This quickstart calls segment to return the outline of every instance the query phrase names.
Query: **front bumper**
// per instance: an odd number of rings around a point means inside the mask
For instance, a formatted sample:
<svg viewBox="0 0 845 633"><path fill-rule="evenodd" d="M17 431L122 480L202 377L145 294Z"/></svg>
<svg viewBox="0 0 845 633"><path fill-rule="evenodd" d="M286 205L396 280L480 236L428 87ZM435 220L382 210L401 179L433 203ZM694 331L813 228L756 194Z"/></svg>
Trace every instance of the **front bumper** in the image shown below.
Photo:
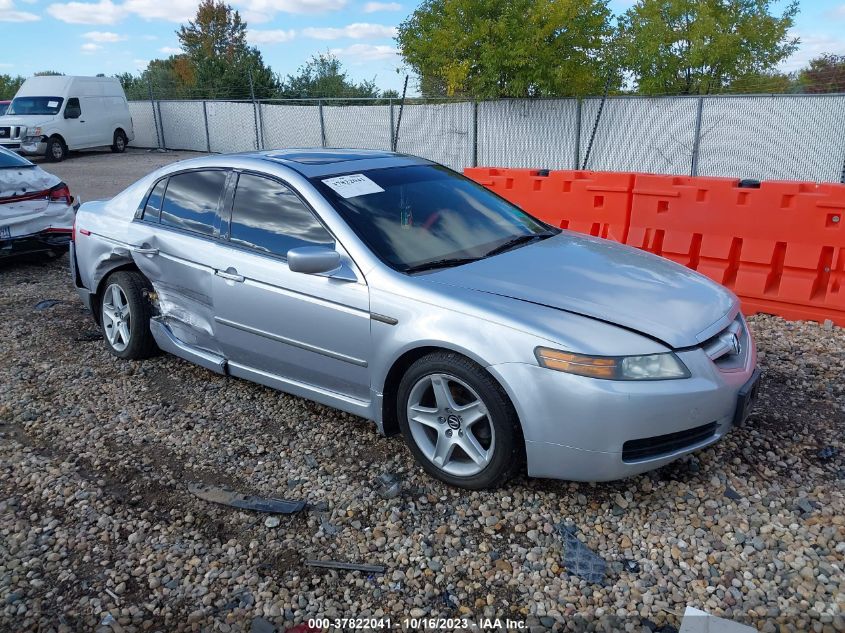
<svg viewBox="0 0 845 633"><path fill-rule="evenodd" d="M740 391L753 376L756 366L756 350L752 341L741 367L727 371L720 370L700 347L676 352L693 375L686 379L658 381L609 381L571 375L524 363L506 363L488 368L509 393L522 423L529 476L580 481L605 481L625 478L662 466L682 456L717 442L733 427ZM664 447L664 451L632 451L627 447L649 445Z"/></svg>
<svg viewBox="0 0 845 633"><path fill-rule="evenodd" d="M20 146L19 153L27 155L42 155L46 154L47 145L45 140L41 138L26 138L21 141Z"/></svg>
<svg viewBox="0 0 845 633"><path fill-rule="evenodd" d="M71 229L48 229L33 234L5 239L0 239L0 258L23 254L51 251L61 251L67 249L70 242L71 234Z"/></svg>

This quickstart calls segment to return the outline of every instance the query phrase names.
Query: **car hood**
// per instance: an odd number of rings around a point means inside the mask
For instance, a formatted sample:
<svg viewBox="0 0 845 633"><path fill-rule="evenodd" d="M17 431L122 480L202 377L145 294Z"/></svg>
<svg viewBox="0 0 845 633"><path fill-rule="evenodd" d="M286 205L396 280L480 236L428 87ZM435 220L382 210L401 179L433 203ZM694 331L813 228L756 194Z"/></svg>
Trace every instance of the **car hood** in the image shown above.
<svg viewBox="0 0 845 633"><path fill-rule="evenodd" d="M697 345L716 333L732 319L737 300L733 293L702 275L666 259L609 241L564 231L560 235L476 262L439 271L426 276L428 281L494 294L571 312L608 322L645 334L676 348Z"/></svg>
<svg viewBox="0 0 845 633"><path fill-rule="evenodd" d="M0 116L0 126L21 126L36 127L50 122L55 118L47 115L7 115L3 116Z"/></svg>

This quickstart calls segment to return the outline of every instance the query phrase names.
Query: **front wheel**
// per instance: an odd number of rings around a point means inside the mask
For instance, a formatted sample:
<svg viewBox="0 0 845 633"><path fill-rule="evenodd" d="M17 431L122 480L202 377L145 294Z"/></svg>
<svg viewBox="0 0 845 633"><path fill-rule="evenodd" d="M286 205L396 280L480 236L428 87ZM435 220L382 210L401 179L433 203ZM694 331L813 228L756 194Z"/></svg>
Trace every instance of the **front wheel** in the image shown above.
<svg viewBox="0 0 845 633"><path fill-rule="evenodd" d="M61 162L66 158L68 150L66 145L60 137L55 136L50 138L49 138L47 142L45 156L48 161L55 162Z"/></svg>
<svg viewBox="0 0 845 633"><path fill-rule="evenodd" d="M150 289L150 285L144 276L136 271L119 271L109 276L104 285L104 289L100 297L100 306L101 328L109 351L115 356L126 359L142 359L153 355L157 348L150 329L151 307L146 294Z"/></svg>
<svg viewBox="0 0 845 633"><path fill-rule="evenodd" d="M400 383L397 402L401 429L414 457L429 474L449 484L470 489L492 488L503 484L520 469L523 459L523 447L519 424L514 408L502 388L484 369L465 357L449 352L437 352L421 358L410 367Z"/></svg>

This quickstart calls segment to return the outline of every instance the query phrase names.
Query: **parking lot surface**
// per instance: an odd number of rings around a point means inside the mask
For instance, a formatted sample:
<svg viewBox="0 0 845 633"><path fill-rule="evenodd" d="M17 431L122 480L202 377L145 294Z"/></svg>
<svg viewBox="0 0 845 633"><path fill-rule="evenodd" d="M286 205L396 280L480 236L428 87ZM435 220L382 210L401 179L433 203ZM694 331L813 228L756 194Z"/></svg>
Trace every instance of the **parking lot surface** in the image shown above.
<svg viewBox="0 0 845 633"><path fill-rule="evenodd" d="M247 631L262 617L281 630L314 617L389 617L395 630L409 617L511 618L539 631L572 627L576 613L598 626L619 615L619 626L639 631L678 623L687 604L764 630L845 631L845 461L845 330L763 316L750 318L765 375L760 400L748 424L709 449L657 471L620 482L595 485L518 478L499 491L471 492L449 488L421 472L400 438L383 438L364 420L259 386L218 375L165 354L139 363L109 356L96 327L71 288L66 256L52 261L24 260L0 263L0 321L3 325L3 360L0 364L0 630ZM162 162L191 154L130 152L124 155L80 154L59 165L46 165L86 199L109 196ZM265 515L198 500L187 488L197 482L226 486L245 492L307 501L305 509L274 524ZM604 581L591 584L564 569L559 523L570 525L585 545L609 563ZM384 565L384 574L323 570L304 565L308 558ZM387 494L376 478L385 473L399 480L399 495Z"/></svg>

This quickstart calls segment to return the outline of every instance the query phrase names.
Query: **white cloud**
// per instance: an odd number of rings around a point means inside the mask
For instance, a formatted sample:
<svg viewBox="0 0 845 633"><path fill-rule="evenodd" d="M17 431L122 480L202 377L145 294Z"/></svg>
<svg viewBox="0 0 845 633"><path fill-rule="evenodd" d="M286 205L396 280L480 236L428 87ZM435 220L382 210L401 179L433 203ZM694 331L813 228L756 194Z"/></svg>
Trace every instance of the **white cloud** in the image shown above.
<svg viewBox="0 0 845 633"><path fill-rule="evenodd" d="M367 23L354 23L341 28L325 27L311 27L303 29L303 35L316 39L327 40L331 40L343 38L360 39L367 39L390 38L394 37L396 33L396 28L387 26Z"/></svg>
<svg viewBox="0 0 845 633"><path fill-rule="evenodd" d="M364 6L364 13L372 13L382 11L397 11L402 9L402 6L396 2L367 2Z"/></svg>
<svg viewBox="0 0 845 633"><path fill-rule="evenodd" d="M792 32L790 35L800 37L799 49L791 56L781 64L781 70L788 72L795 71L806 67L811 59L815 58L827 53L834 54L845 54L845 39L835 36L820 34L815 34L803 35L797 32Z"/></svg>
<svg viewBox="0 0 845 633"><path fill-rule="evenodd" d="M338 57L351 59L355 62L376 61L392 59L398 56L398 50L392 46L383 45L355 44L344 48L338 48L330 49L330 52Z"/></svg>
<svg viewBox="0 0 845 633"><path fill-rule="evenodd" d="M127 0L121 5L124 11L147 20L160 20L178 23L187 22L195 17L198 1L194 0Z"/></svg>
<svg viewBox="0 0 845 633"><path fill-rule="evenodd" d="M29 22L41 20L39 15L30 12L16 10L13 0L0 0L0 22Z"/></svg>
<svg viewBox="0 0 845 633"><path fill-rule="evenodd" d="M347 0L235 0L235 4L242 8L247 21L254 23L266 22L272 19L276 13L307 14L318 14L339 11L347 5Z"/></svg>
<svg viewBox="0 0 845 633"><path fill-rule="evenodd" d="M183 54L183 49L176 47L164 46L159 49L159 52L169 55L174 55Z"/></svg>
<svg viewBox="0 0 845 633"><path fill-rule="evenodd" d="M84 53L93 53L101 49L102 49L102 45L91 42L87 42L81 46L81 51Z"/></svg>
<svg viewBox="0 0 845 633"><path fill-rule="evenodd" d="M93 42L104 43L112 43L124 40L127 37L113 32L103 31L91 31L83 34L83 38L87 39Z"/></svg>
<svg viewBox="0 0 845 633"><path fill-rule="evenodd" d="M273 30L249 30L247 33L247 39L252 44L276 44L291 41L295 36L295 30L288 30L277 29Z"/></svg>
<svg viewBox="0 0 845 633"><path fill-rule="evenodd" d="M124 17L124 13L121 7L115 4L110 0L100 0L96 3L72 1L73 2L52 4L47 7L47 12L55 18L65 22L79 24L114 24Z"/></svg>
<svg viewBox="0 0 845 633"><path fill-rule="evenodd" d="M0 68L5 68L3 69L12 68L14 65L10 63L8 63L2 62L1 64L0 62Z"/></svg>
<svg viewBox="0 0 845 633"><path fill-rule="evenodd" d="M139 59L135 59L134 58L133 63L138 70L145 70L149 63L149 60Z"/></svg>
<svg viewBox="0 0 845 633"><path fill-rule="evenodd" d="M845 4L843 4L831 10L831 15L836 18L845 18Z"/></svg>

